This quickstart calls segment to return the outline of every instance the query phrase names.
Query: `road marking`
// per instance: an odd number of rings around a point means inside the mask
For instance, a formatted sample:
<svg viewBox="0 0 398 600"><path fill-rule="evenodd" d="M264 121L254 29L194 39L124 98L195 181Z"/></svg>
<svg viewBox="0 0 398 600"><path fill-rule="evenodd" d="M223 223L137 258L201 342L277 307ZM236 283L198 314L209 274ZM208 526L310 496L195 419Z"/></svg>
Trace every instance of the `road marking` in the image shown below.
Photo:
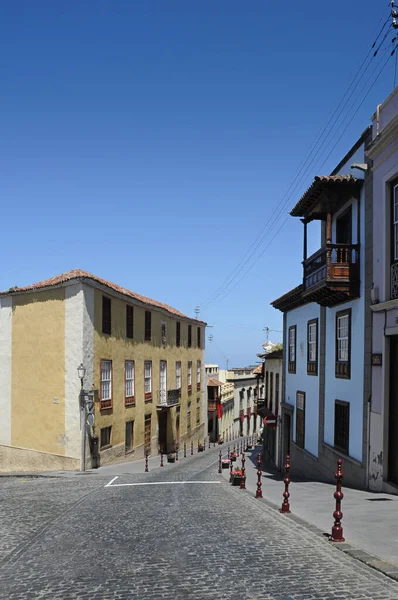
<svg viewBox="0 0 398 600"><path fill-rule="evenodd" d="M219 484L222 482L218 481L175 481L147 482L125 483L114 484L113 482L118 479L118 475L107 484L103 487L116 487L139 486L143 486L164 485L168 485L205 484Z"/></svg>

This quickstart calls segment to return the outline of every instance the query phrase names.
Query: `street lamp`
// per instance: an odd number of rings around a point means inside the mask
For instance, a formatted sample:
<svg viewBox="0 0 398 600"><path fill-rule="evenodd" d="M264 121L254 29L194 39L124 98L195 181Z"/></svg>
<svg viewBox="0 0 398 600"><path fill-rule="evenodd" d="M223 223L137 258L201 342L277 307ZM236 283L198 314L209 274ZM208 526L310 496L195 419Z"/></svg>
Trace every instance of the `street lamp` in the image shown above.
<svg viewBox="0 0 398 600"><path fill-rule="evenodd" d="M81 419L81 430L82 434L81 445L81 471L84 472L85 470L85 460L86 438L86 408L84 400L84 396L83 381L86 373L86 369L82 362L77 369L79 378L81 382L80 397Z"/></svg>

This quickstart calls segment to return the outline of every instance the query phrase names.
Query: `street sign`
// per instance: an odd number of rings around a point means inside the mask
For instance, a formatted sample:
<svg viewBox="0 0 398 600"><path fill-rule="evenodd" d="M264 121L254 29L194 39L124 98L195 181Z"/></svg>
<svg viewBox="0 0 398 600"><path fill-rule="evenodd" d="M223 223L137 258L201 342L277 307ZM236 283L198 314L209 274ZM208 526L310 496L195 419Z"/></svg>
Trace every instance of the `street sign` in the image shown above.
<svg viewBox="0 0 398 600"><path fill-rule="evenodd" d="M87 416L87 423L89 426L93 426L95 421L95 418L93 414L91 413L90 412Z"/></svg>
<svg viewBox="0 0 398 600"><path fill-rule="evenodd" d="M263 419L264 426L276 426L277 422L277 420L275 416L274 415L270 415L266 417Z"/></svg>

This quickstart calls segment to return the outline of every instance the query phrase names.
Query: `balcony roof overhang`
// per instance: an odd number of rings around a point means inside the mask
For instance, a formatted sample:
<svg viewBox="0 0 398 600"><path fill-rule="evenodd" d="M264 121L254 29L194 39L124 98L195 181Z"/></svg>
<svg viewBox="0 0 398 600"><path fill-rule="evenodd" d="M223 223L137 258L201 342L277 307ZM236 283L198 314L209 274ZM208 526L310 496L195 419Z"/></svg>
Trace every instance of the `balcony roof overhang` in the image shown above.
<svg viewBox="0 0 398 600"><path fill-rule="evenodd" d="M303 297L303 286L301 283L300 285L278 298L271 302L271 305L282 312L286 312L304 305L308 303L309 301Z"/></svg>
<svg viewBox="0 0 398 600"><path fill-rule="evenodd" d="M316 176L313 182L300 199L290 213L290 216L301 217L308 222L314 220L325 220L327 213L334 213L342 207L350 198L359 196L360 190L364 179L356 178L350 175Z"/></svg>

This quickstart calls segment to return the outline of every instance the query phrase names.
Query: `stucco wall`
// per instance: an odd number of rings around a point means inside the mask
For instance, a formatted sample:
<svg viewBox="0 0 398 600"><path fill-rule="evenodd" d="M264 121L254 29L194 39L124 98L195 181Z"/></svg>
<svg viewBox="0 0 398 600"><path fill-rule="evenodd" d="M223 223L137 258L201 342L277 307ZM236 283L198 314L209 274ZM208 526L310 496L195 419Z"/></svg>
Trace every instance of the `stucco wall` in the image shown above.
<svg viewBox="0 0 398 600"><path fill-rule="evenodd" d="M27 295L15 296L13 300L12 339L12 428L11 445L19 447L28 448L61 455L65 454L65 399L64 395L65 333L65 311L64 306L65 288L60 288Z"/></svg>
<svg viewBox="0 0 398 600"><path fill-rule="evenodd" d="M79 459L55 454L36 451L30 449L13 447L0 445L0 470L5 473L13 472L18 473L22 472L27 473L63 470L75 470L79 469Z"/></svg>
<svg viewBox="0 0 398 600"><path fill-rule="evenodd" d="M289 327L296 325L296 374L289 373L286 367L285 396L285 402L295 407L296 405L296 395L297 391L305 392L306 396L305 425L305 449L314 456L318 456L318 431L319 409L319 346L320 308L318 304L314 303L310 303L290 311L286 315L286 320L285 339L284 343L286 350L286 360L288 360L288 343ZM318 375L316 376L307 374L307 328L308 320L318 318ZM296 441L296 410L294 410L293 421L293 441Z"/></svg>
<svg viewBox="0 0 398 600"><path fill-rule="evenodd" d="M167 389L174 389L176 385L176 361L181 361L181 372L182 392L180 402L180 441L203 438L204 434L202 396L204 381L203 373L204 363L204 348L197 348L197 336L196 325L192 323L192 348L187 348L188 323L181 318L181 347L175 346L176 320L159 311L152 310L152 342L144 342L145 307L134 305L134 340L125 337L126 319L126 301L112 297L112 336L102 334L102 291L95 288L94 301L94 387L100 389L100 359L112 360L112 389L113 409L101 410L97 405L94 434L100 436L101 427L112 426L112 446L114 450L104 450L104 456L116 453L120 459L121 445L125 444L125 422L134 420L134 435L135 457L143 454L145 414L151 414L151 453L158 453L158 415L156 407L158 400L160 360L167 360ZM135 406L125 407L124 396L124 370L125 360L135 360ZM144 403L144 360L152 360L152 402ZM161 321L166 322L167 332L167 347L161 348ZM192 361L192 394L188 396L187 382L188 374L188 361ZM176 440L176 408L169 410L169 420ZM201 390L197 391L197 360L201 360ZM191 402L191 437L187 433L187 422L188 402ZM202 325L201 334L201 342L203 347L205 332ZM196 423L197 407L199 407L200 422Z"/></svg>
<svg viewBox="0 0 398 600"><path fill-rule="evenodd" d="M11 442L11 408L12 404L11 395L11 379L12 375L11 370L12 359L11 355L12 341L12 297L0 298L0 416L0 443L9 445Z"/></svg>

